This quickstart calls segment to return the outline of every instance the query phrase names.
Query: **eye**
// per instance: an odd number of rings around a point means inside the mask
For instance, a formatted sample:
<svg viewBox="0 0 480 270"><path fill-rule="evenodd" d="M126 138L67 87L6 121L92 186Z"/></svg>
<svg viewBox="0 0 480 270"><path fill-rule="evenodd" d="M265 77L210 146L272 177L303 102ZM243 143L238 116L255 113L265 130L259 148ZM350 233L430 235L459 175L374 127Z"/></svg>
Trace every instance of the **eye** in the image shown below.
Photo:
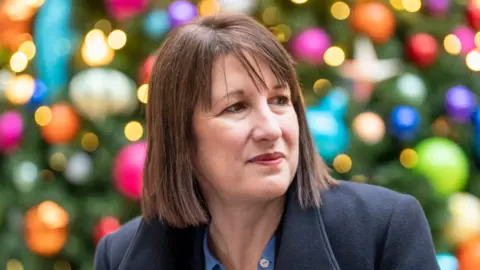
<svg viewBox="0 0 480 270"><path fill-rule="evenodd" d="M224 110L225 113L235 113L239 112L247 107L242 103L235 103Z"/></svg>
<svg viewBox="0 0 480 270"><path fill-rule="evenodd" d="M289 105L290 103L290 98L287 96L283 96L283 95L281 96L276 96L276 97L272 99L272 103L275 105Z"/></svg>

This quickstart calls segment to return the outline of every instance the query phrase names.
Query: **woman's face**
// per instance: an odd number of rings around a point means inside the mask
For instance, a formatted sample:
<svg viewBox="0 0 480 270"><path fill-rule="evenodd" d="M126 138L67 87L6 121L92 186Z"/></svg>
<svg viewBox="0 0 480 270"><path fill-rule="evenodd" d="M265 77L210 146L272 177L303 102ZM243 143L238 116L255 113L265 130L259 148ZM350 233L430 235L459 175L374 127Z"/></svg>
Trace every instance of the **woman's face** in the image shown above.
<svg viewBox="0 0 480 270"><path fill-rule="evenodd" d="M202 105L198 103L193 116L193 129L196 142L196 154L194 162L199 183L204 196L209 201L219 199L224 202L246 202L263 201L276 198L284 194L292 181L298 165L299 155L299 130L297 117L290 98L290 89L281 86L272 72L265 63L252 61L252 66L257 67L257 73L262 75L268 88L260 90L250 78L247 72L240 62L234 56L228 55L217 60L213 67L212 90L212 107L206 111L202 110Z"/></svg>

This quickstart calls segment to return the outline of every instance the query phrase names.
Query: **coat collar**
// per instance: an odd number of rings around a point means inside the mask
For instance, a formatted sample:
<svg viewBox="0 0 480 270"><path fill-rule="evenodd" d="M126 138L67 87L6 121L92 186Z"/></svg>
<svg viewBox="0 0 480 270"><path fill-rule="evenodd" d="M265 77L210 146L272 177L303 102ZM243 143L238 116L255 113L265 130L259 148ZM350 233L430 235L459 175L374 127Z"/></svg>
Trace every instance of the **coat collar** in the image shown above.
<svg viewBox="0 0 480 270"><path fill-rule="evenodd" d="M121 263L119 270L135 269L156 270L172 270L176 269L195 270L204 270L204 257L202 245L203 237L206 227L204 226L194 228L180 229L171 228L159 221L148 223L142 220L136 234ZM314 208L303 209L299 206L295 191L288 191L286 209L284 214L278 253L275 259L275 270L288 270L292 269L305 270L319 269L326 270L336 270L340 269L334 255L327 237L320 209Z"/></svg>

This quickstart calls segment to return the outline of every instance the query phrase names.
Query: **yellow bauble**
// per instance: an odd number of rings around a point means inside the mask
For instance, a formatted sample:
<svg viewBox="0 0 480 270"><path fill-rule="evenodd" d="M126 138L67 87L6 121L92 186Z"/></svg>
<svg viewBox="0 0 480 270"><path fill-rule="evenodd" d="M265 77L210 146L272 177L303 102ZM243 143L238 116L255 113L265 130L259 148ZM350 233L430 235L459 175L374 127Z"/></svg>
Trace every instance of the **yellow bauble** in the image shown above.
<svg viewBox="0 0 480 270"><path fill-rule="evenodd" d="M459 192L452 195L448 200L448 210L451 217L444 228L444 236L452 245L457 245L479 234L480 234L480 200L471 194Z"/></svg>

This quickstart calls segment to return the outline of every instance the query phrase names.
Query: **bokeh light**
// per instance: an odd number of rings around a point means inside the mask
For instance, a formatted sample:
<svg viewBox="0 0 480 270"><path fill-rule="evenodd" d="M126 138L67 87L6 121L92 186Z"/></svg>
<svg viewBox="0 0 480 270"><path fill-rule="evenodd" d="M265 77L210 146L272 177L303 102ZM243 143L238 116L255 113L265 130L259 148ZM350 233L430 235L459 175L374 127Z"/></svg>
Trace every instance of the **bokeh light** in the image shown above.
<svg viewBox="0 0 480 270"><path fill-rule="evenodd" d="M336 156L333 161L333 166L335 170L339 173L346 173L351 170L352 165L352 161L350 157L348 155L344 154L339 154L341 155Z"/></svg>
<svg viewBox="0 0 480 270"><path fill-rule="evenodd" d="M323 96L329 89L331 89L333 85L332 84L328 79L322 79L324 78L316 80L313 86L313 90L315 94L319 96Z"/></svg>
<svg viewBox="0 0 480 270"><path fill-rule="evenodd" d="M23 265L19 260L15 259L9 259L7 262L6 266L6 270L24 270L24 266Z"/></svg>
<svg viewBox="0 0 480 270"><path fill-rule="evenodd" d="M124 130L125 136L128 140L133 142L137 141L142 138L143 132L143 128L141 124L139 122L135 121L130 121L132 122L127 123Z"/></svg>
<svg viewBox="0 0 480 270"><path fill-rule="evenodd" d="M410 12L417 12L421 9L422 5L422 4L421 0L402 0L402 4L405 11Z"/></svg>
<svg viewBox="0 0 480 270"><path fill-rule="evenodd" d="M10 66L11 70L18 73L19 72L21 72L25 70L28 64L28 57L22 52L21 51L14 53L11 57L10 62Z"/></svg>
<svg viewBox="0 0 480 270"><path fill-rule="evenodd" d="M34 78L27 74L23 74L13 78L8 84L5 93L6 98L10 103L18 105L22 105L28 102L31 98L34 92L35 86Z"/></svg>
<svg viewBox="0 0 480 270"><path fill-rule="evenodd" d="M413 149L407 148L402 151L400 155L400 163L406 168L413 168L416 166L418 159L417 153Z"/></svg>
<svg viewBox="0 0 480 270"><path fill-rule="evenodd" d="M290 0L293 2L291 3L298 4L303 4L309 1L307 0Z"/></svg>
<svg viewBox="0 0 480 270"><path fill-rule="evenodd" d="M140 102L146 104L148 100L148 84L143 84L138 88L137 93L137 97Z"/></svg>
<svg viewBox="0 0 480 270"><path fill-rule="evenodd" d="M114 53L113 49L109 46L106 38L104 34L101 30L97 29L93 29L86 35L85 40L82 46L81 50L81 54L83 59L87 65L94 67L107 65L112 62L114 57Z"/></svg>
<svg viewBox="0 0 480 270"><path fill-rule="evenodd" d="M32 40L27 40L21 44L19 48L19 52L22 52L27 58L29 60L33 59L36 53L36 47Z"/></svg>
<svg viewBox="0 0 480 270"><path fill-rule="evenodd" d="M51 121L52 117L52 113L50 108L46 106L41 106L35 111L34 116L35 122L40 126L46 126Z"/></svg>
<svg viewBox="0 0 480 270"><path fill-rule="evenodd" d="M348 18L350 14L350 10L349 6L345 2L339 1L337 2L335 2L331 7L331 13L334 18L338 20L344 20Z"/></svg>
<svg viewBox="0 0 480 270"><path fill-rule="evenodd" d="M81 141L82 147L85 151L92 152L96 150L98 148L99 144L99 140L98 136L91 132L86 132L82 137Z"/></svg>
<svg viewBox="0 0 480 270"><path fill-rule="evenodd" d="M344 51L340 48L336 46L332 46L326 50L324 56L324 60L327 65L337 67L335 66L340 66L345 60L345 55Z"/></svg>
<svg viewBox="0 0 480 270"><path fill-rule="evenodd" d="M49 161L49 165L54 171L61 172L64 170L67 163L67 159L63 153L58 152L51 154Z"/></svg>
<svg viewBox="0 0 480 270"><path fill-rule="evenodd" d="M127 41L127 36L125 32L117 29L111 32L108 37L108 43L111 48L115 50L118 50L124 47Z"/></svg>
<svg viewBox="0 0 480 270"><path fill-rule="evenodd" d="M219 12L220 10L220 6L216 0L201 0L198 4L198 11L200 16L207 16L212 15Z"/></svg>
<svg viewBox="0 0 480 270"><path fill-rule="evenodd" d="M458 55L461 51L462 45L461 47L461 43L457 36L456 36L452 34L448 34L444 39L443 44L445 49L447 53L454 55Z"/></svg>
<svg viewBox="0 0 480 270"><path fill-rule="evenodd" d="M476 71L480 71L480 49L475 49L468 53L465 60L467 67L473 71L478 72Z"/></svg>

